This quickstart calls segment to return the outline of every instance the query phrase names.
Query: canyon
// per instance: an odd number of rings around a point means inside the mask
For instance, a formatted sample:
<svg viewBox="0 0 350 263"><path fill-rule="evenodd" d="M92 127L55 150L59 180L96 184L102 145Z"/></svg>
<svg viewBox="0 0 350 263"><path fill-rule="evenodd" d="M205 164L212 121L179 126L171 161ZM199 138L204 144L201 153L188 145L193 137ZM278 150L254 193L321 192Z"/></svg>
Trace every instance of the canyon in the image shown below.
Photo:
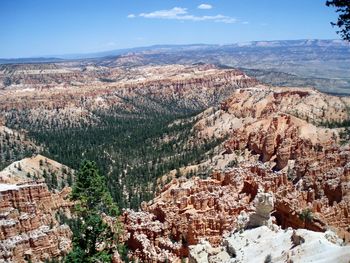
<svg viewBox="0 0 350 263"><path fill-rule="evenodd" d="M258 253L252 244L257 244L258 249L266 250L265 243L279 240L276 251L285 253L279 258L275 252L271 253L272 262L320 260L306 250L315 250L315 243L320 242L328 261L349 262L350 220L350 149L348 128L350 117L350 98L329 95L312 88L270 86L262 83L239 70L207 64L191 65L151 65L129 66L139 60L137 56L128 56L116 66L97 65L86 61L83 67L75 62L32 64L2 66L0 78L5 85L0 88L1 136L1 148L15 149L8 154L2 149L3 169L0 173L0 262L44 262L48 259L64 257L72 247L72 231L60 218L73 216L69 196L78 162L97 153L88 151L99 149L98 160L103 167L110 192L124 207L119 219L123 226L123 242L128 248L127 257L138 262L249 262L251 256L264 260L268 253ZM141 135L151 133L154 120L165 118L157 127L154 137L136 138L132 130L139 129ZM129 151L133 154L127 156L128 147L122 148L118 141L137 141L141 142ZM70 142L88 130L92 131L87 146L84 137L73 146ZM168 150L148 159L144 156L164 148ZM185 152L196 153L196 158L183 156ZM289 247L302 238L305 244ZM61 164L72 156L75 162ZM127 125L114 130L123 120ZM126 137L113 137L116 131ZM115 262L121 261L116 254Z"/></svg>
<svg viewBox="0 0 350 263"><path fill-rule="evenodd" d="M65 70L55 69L49 70L40 66L35 70L27 69L17 69L9 75L13 78L19 76L19 80L10 81L15 83L0 91L1 98L0 103L0 110L5 121L27 121L51 128L55 125L74 127L79 125L83 122L98 126L99 121L94 112L99 111L107 112L113 108L128 113L136 113L142 111L142 106L150 110L161 113L183 110L200 110L216 104L227 97L235 88L253 86L257 81L238 70L221 70L212 65L193 66L175 65L168 66L145 66L133 68L114 68L106 70L99 67L89 70L79 68L79 73L72 73L75 69L69 68ZM101 70L108 72L103 77L109 80L103 79L98 74ZM5 70L3 75L7 75Z"/></svg>
<svg viewBox="0 0 350 263"><path fill-rule="evenodd" d="M342 98L326 95L314 90L290 88L276 88L260 86L256 87L236 90L230 98L221 104L221 109L204 113L194 127L199 137L224 136L228 137L222 144L221 156L212 157L213 161L208 166L212 169L216 169L208 180L197 177L189 179L177 177L164 187L155 199L142 205L142 212L125 211L123 219L127 232L131 233L127 245L135 251L133 257L152 262L162 258L170 258L175 261L188 256L189 251L185 249L188 245L194 245L204 238L213 246L218 246L222 241L222 236L238 228L238 219L242 212L248 214L254 211L253 200L259 192L273 193L275 201L272 215L279 226L285 229L291 227L295 229L304 228L321 233L332 228L345 242L349 242L349 172L350 150L348 143L344 145L339 144L339 128L330 129L321 125L324 121L340 123L349 118L348 105L348 98ZM303 211L312 211L312 220L300 219ZM237 160L231 165L232 160Z"/></svg>

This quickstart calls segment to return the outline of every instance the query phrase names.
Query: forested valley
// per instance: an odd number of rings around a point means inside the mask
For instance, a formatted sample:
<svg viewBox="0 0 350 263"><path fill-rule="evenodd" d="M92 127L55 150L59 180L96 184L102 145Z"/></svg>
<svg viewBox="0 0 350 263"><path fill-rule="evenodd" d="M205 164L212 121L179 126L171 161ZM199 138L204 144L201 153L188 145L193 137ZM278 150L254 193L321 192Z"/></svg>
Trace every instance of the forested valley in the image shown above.
<svg viewBox="0 0 350 263"><path fill-rule="evenodd" d="M140 209L140 202L151 200L156 192L158 178L167 173L180 167L198 163L207 157L206 153L222 141L215 139L206 140L202 143L195 143L190 139L194 137L195 132L192 128L196 120L195 116L199 113L201 109L196 110L183 108L172 105L161 105L165 108L161 110L138 104L136 111L127 111L118 107L112 107L108 109L95 110L93 114L99 120L98 125L82 122L74 128L68 128L57 123L48 128L31 122L26 116L26 111L12 113L13 118L8 118L6 126L15 129L25 129L28 133L28 137L37 144L41 146L43 155L58 161L74 169L78 169L83 159L95 162L105 177L111 195L120 208ZM191 177L196 171L190 173Z"/></svg>

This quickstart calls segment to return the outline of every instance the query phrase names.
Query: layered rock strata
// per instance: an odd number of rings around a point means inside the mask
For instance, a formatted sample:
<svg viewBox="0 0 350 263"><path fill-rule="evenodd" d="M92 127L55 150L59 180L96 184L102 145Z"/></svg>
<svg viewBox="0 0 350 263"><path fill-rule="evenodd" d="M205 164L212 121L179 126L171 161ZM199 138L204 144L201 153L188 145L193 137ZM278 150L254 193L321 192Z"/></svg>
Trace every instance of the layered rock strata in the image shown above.
<svg viewBox="0 0 350 263"><path fill-rule="evenodd" d="M216 105L230 96L235 89L254 86L258 83L254 78L250 78L240 71L233 69L220 69L210 65L195 66L169 65L167 66L149 66L129 68L119 68L111 71L108 82L94 79L87 83L85 79L90 77L88 70L84 72L82 82L72 82L62 79L59 73L57 79L58 83L45 87L45 77L51 73L38 72L42 79L42 84L27 83L19 85L0 91L0 111L5 117L5 121L13 122L28 121L48 128L53 125L59 125L78 126L83 123L97 126L99 119L93 112L97 110L107 112L112 111L117 108L127 112L137 112L141 110L137 107L144 105L151 110L159 112L182 109L191 110L202 110L210 106Z"/></svg>
<svg viewBox="0 0 350 263"><path fill-rule="evenodd" d="M349 240L350 234L348 227L350 220L349 213L350 205L348 183L342 184L343 194L341 201L330 204L327 196L321 194L322 189L328 189L329 180L319 180L321 187L315 196L313 189L304 189L302 185L294 185L288 178L287 171L273 172L262 164L255 165L248 162L246 165L242 164L240 168L234 168L224 172L214 172L210 178L206 179L194 178L189 180L181 179L175 179L164 188L163 192L151 202L144 205L142 214L138 214L129 210L125 212L122 218L125 224L125 228L129 235L127 243L131 248L130 256L151 262L163 262L157 255L170 253L169 257L178 259L188 256L188 245L196 245L201 239L205 239L213 246L218 246L222 241L222 235L239 227L239 216L243 211L248 214L253 214L251 224L255 226L266 220L273 204L273 214L281 227L305 228L315 231L325 231L330 227L339 234L342 239ZM268 196L261 195L257 196L263 201L255 210L253 201L259 192L274 193L275 199L274 203ZM307 208L312 212L312 221L302 220L300 215ZM337 177L347 181L347 170L339 168Z"/></svg>
<svg viewBox="0 0 350 263"><path fill-rule="evenodd" d="M64 256L71 248L71 241L72 233L68 226L58 222L56 213L60 210L68 212L71 205L66 199L69 191L66 189L59 193L55 194L49 192L47 186L41 183L32 182L23 184L0 184L0 262L43 262Z"/></svg>

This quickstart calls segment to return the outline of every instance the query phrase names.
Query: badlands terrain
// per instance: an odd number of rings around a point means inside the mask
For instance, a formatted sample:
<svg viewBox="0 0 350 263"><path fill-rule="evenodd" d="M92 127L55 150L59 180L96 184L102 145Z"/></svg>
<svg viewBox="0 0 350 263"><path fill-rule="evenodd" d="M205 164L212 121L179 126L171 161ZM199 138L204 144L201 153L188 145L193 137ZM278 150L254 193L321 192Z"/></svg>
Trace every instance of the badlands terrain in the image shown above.
<svg viewBox="0 0 350 263"><path fill-rule="evenodd" d="M82 160L87 159L95 161L106 179L111 196L122 212L118 218L122 225L121 241L127 249L124 255L114 254L113 261L161 262L350 262L350 256L350 120L350 98L323 93L314 88L300 85L296 87L272 86L250 75L243 69L236 69L227 64L187 63L168 64L145 62L151 52L119 56L115 58L77 60L31 64L9 64L0 66L0 201L0 262L45 262L63 259L72 248L72 230L69 223L74 219L73 203L69 198L75 174Z"/></svg>
<svg viewBox="0 0 350 263"><path fill-rule="evenodd" d="M350 94L349 88L350 80L350 46L348 42L339 40L306 39L302 40L262 41L256 41L224 45L206 45L202 44L184 45L160 45L148 47L120 50L115 50L99 53L62 56L57 58L0 59L0 64L12 63L32 63L61 64L67 60L64 59L70 59L70 66L75 67L79 65L96 65L106 67L136 66L151 65L166 65L181 64L188 65L200 63L205 64L214 64L224 68L239 68L249 75L263 82L274 85L284 86L315 87L324 92L343 95ZM4 86L12 84L10 75L7 76Z"/></svg>

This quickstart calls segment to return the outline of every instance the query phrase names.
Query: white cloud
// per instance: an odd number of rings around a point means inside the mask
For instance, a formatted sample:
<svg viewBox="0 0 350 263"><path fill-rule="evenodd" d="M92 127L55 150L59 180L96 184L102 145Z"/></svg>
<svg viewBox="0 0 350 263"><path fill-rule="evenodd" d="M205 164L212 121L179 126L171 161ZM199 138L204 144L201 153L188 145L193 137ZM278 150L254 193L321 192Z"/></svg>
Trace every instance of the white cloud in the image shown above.
<svg viewBox="0 0 350 263"><path fill-rule="evenodd" d="M131 18L135 18L137 16L134 14L130 14L126 17Z"/></svg>
<svg viewBox="0 0 350 263"><path fill-rule="evenodd" d="M212 9L212 5L203 3L204 4L201 4L196 8L201 9L206 9L204 10Z"/></svg>
<svg viewBox="0 0 350 263"><path fill-rule="evenodd" d="M188 13L187 8L177 7L175 7L171 9L154 11L149 13L142 13L138 15L137 16L150 19L167 19L171 20L190 21L209 21L225 23L236 23L237 21L238 20L232 17L219 14L215 15L198 16ZM132 18L136 17L136 15L129 15L128 18Z"/></svg>
<svg viewBox="0 0 350 263"><path fill-rule="evenodd" d="M182 15L188 14L187 13L187 8L175 7L174 8L167 10L162 10L156 11L149 13L141 13L139 16L147 18L157 18L172 19L176 19Z"/></svg>

